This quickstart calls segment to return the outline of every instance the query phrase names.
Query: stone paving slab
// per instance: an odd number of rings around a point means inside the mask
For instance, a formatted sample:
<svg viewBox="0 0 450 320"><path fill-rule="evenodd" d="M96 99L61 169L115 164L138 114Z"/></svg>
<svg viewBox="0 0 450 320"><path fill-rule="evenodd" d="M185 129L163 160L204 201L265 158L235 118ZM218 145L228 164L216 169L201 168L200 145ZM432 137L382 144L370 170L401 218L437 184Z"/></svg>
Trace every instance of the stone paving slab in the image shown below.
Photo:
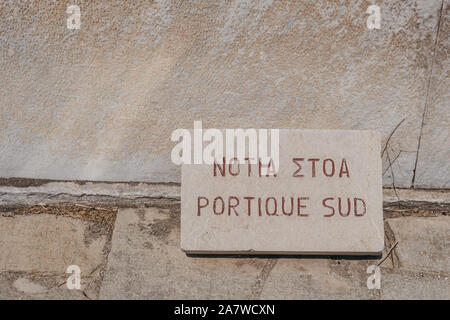
<svg viewBox="0 0 450 320"><path fill-rule="evenodd" d="M335 257L331 258L293 257L270 257L266 256L250 257L187 256L180 250L179 204L137 209L121 209L118 213L105 275L100 291L100 299L281 299L374 299L427 298L448 299L450 290L448 279L442 269L448 256L441 243L447 234L445 227L449 217L401 218L389 219L389 224L399 242L399 247L392 252L400 257L400 266L388 259L381 266L381 290L368 290L367 285L367 267L378 262L378 258L363 258ZM407 251L423 245L423 250L428 250L438 263L432 264L424 263L419 256L402 254ZM404 237L403 224L408 231L412 227L418 241L408 233ZM419 259L416 264L426 268L422 271L409 268L416 263L412 259ZM382 255L387 254L387 247Z"/></svg>
<svg viewBox="0 0 450 320"><path fill-rule="evenodd" d="M65 273L68 265L78 265L81 269L82 274L88 274L97 268L104 260L103 250L107 241L107 235L97 234L90 229L91 224L85 221L68 217L45 214L29 215L10 215L2 214L0 218L0 271L49 272Z"/></svg>
<svg viewBox="0 0 450 320"><path fill-rule="evenodd" d="M30 300L36 299L67 300L85 300L98 298L98 274L88 277L81 277L81 290L69 290L66 285L68 274L50 274L34 273L12 272L2 272L0 275L0 300L21 300L25 299Z"/></svg>
<svg viewBox="0 0 450 320"><path fill-rule="evenodd" d="M279 259L269 276L262 291L260 298L265 299L378 299L378 294L377 290L369 290L366 285L367 279L369 275L366 272L368 266L375 262L371 260L347 260L343 259L339 260L325 259Z"/></svg>
<svg viewBox="0 0 450 320"><path fill-rule="evenodd" d="M389 271L383 267L381 274L381 282L380 299L429 299L450 300L450 277L430 273L410 272L406 272L403 270L397 270Z"/></svg>
<svg viewBox="0 0 450 320"><path fill-rule="evenodd" d="M159 200L154 202L147 208L120 208L115 223L111 245L106 234L93 235L92 224L84 215L80 219L70 216L43 214L26 214L27 208L20 209L21 214L0 213L0 299L165 299L405 299L450 299L449 268L449 227L450 219L445 212L440 215L419 217L403 216L386 219L386 247L383 253L383 258L394 241L399 241L397 247L381 266L381 290L369 290L366 285L368 276L367 267L378 262L380 257L324 257L288 256L284 257L268 256L243 257L239 256L188 256L180 250L180 205L178 201ZM82 270L82 291L66 289L65 282L68 276L65 271L68 264L76 264L68 257L75 257ZM34 206L29 208L30 212L38 208Z"/></svg>
<svg viewBox="0 0 450 320"><path fill-rule="evenodd" d="M446 216L438 217L404 217L392 219L388 219L387 222L394 234L395 240L399 242L394 252L398 257L400 261L400 267L406 269L428 272L433 271L437 272L450 273L450 217Z"/></svg>
<svg viewBox="0 0 450 320"><path fill-rule="evenodd" d="M450 299L450 277L442 274L430 272L412 272L397 268L393 269L389 261L385 262L380 268L380 289L367 289L367 279L371 274L367 274L367 267L378 262L371 260L324 260L280 259L268 277L261 295L262 299Z"/></svg>
<svg viewBox="0 0 450 320"><path fill-rule="evenodd" d="M154 208L142 209L127 209L119 210L112 240L112 248L108 258L108 262L100 293L100 299L245 299L252 296L252 288L265 264L264 260L253 258L219 258L187 257L185 253L180 250L179 206L163 209Z"/></svg>

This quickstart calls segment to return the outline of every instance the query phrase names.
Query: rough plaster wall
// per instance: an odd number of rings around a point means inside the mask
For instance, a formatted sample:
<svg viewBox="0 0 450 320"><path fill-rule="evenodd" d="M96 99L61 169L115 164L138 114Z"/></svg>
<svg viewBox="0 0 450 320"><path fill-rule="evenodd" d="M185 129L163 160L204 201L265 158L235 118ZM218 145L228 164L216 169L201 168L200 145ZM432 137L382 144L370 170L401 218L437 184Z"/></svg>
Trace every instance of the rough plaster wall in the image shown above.
<svg viewBox="0 0 450 320"><path fill-rule="evenodd" d="M450 31L450 2L447 0L443 8L440 23L439 34L436 45L436 49L431 79L430 80L430 89L428 93L426 109L424 116L422 135L415 180L415 185L421 187L427 188L434 187L449 188L450 184L450 107L449 103L450 99L450 41L449 37Z"/></svg>
<svg viewBox="0 0 450 320"><path fill-rule="evenodd" d="M390 184L394 174L396 186L411 187L413 178L418 144L433 60L441 0L394 1L151 1L1 1L0 6L0 109L0 176L60 179L160 181L180 181L179 169L170 163L171 132L179 127L192 128L194 120L203 120L204 128L213 127L376 129L381 131L385 141L399 123L384 154L384 184ZM422 161L432 161L435 168L448 161L448 150L419 162L416 174L419 184L434 187L450 187L450 173L425 168ZM381 30L368 30L366 9L373 2L381 7L382 20ZM66 29L67 4L79 4L81 9L81 30ZM447 114L448 97L441 94L441 102L428 108L438 121ZM432 129L425 129L421 144L432 150L442 150L443 145L434 145ZM444 78L449 62L442 54L440 62ZM388 171L388 154L393 166Z"/></svg>

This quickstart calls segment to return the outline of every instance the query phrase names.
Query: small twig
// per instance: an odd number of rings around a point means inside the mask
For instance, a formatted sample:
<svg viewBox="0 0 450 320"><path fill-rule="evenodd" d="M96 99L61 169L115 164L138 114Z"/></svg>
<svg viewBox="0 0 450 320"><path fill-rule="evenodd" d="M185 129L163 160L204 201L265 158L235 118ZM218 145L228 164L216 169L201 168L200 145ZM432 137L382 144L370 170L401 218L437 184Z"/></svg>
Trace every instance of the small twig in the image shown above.
<svg viewBox="0 0 450 320"><path fill-rule="evenodd" d="M395 158L393 162L391 160L389 155L389 151L388 149L390 140L393 135L400 126L405 120L407 118L405 118L400 121L389 135L382 152L381 156L382 158L385 152L386 152L388 163L389 161L389 166L383 174L384 175L389 169L391 170L392 180L392 185L398 201L400 201L400 199L397 192L395 184L395 179L394 172L392 166L393 164L401 154L401 150L399 153Z"/></svg>
<svg viewBox="0 0 450 320"><path fill-rule="evenodd" d="M390 140L393 135L400 126L406 119L405 117L404 119L399 122L394 129L390 134L388 137L388 138L385 144L384 148L382 152L381 157L383 157L384 153L384 151L385 153L388 146Z"/></svg>
<svg viewBox="0 0 450 320"><path fill-rule="evenodd" d="M47 208L45 203L39 203L37 204L43 208L43 209L48 210L48 208Z"/></svg>
<svg viewBox="0 0 450 320"><path fill-rule="evenodd" d="M383 173L383 177L386 173L391 167L399 157L402 152L402 150L400 150L396 157L392 160L392 165L389 165Z"/></svg>
<svg viewBox="0 0 450 320"><path fill-rule="evenodd" d="M88 209L101 210L107 211L110 210L110 209L100 207L84 206L86 205L75 204L75 206L86 208ZM113 208L111 209L116 209L117 208Z"/></svg>
<svg viewBox="0 0 450 320"><path fill-rule="evenodd" d="M392 180L392 186L394 190L395 196L396 194L397 199L399 202L401 201L398 195L395 184L395 177L394 172L392 166L392 162L391 162L388 150L387 148L386 151L387 158L389 162L391 170Z"/></svg>
<svg viewBox="0 0 450 320"><path fill-rule="evenodd" d="M111 209L100 207L96 207L93 209L100 210L108 211Z"/></svg>
<svg viewBox="0 0 450 320"><path fill-rule="evenodd" d="M93 269L89 274L89 276L93 274L95 272L101 267L103 263L101 263Z"/></svg>
<svg viewBox="0 0 450 320"><path fill-rule="evenodd" d="M84 292L86 291L82 291L82 294L89 300L93 300Z"/></svg>
<svg viewBox="0 0 450 320"><path fill-rule="evenodd" d="M78 204L73 204L76 206L85 208L90 209L94 208L92 207Z"/></svg>
<svg viewBox="0 0 450 320"><path fill-rule="evenodd" d="M398 242L397 240L396 242L389 250L387 254L382 260L377 263L377 266L380 266L389 256L394 248L397 246Z"/></svg>

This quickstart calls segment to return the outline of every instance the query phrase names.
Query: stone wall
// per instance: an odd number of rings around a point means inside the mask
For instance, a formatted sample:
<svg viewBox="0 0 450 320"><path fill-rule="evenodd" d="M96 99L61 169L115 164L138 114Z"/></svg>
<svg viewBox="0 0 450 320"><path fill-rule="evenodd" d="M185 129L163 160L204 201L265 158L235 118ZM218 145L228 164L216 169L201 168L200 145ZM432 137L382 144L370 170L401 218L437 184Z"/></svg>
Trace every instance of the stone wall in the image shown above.
<svg viewBox="0 0 450 320"><path fill-rule="evenodd" d="M202 120L204 127L375 129L382 133L386 147L383 157L385 186L394 183L401 187L450 188L450 135L448 60L449 0L330 1L322 0L298 1L121 1L1 1L0 9L0 177L116 181L180 182L179 168L170 162L170 133L178 127L191 128L194 120ZM67 4L78 4L81 9L81 29L72 31L66 27ZM372 3L381 7L381 29L368 30L366 9Z"/></svg>

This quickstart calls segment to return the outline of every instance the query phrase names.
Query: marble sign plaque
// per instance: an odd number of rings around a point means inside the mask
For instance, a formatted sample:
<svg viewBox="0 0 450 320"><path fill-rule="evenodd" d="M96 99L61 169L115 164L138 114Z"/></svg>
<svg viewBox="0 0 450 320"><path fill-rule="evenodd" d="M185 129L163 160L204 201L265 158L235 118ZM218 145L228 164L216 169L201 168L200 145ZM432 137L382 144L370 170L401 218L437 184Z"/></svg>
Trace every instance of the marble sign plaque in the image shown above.
<svg viewBox="0 0 450 320"><path fill-rule="evenodd" d="M279 129L279 169L275 175L261 169L265 163L240 162L224 159L213 164L182 164L181 216L181 249L188 253L207 254L313 254L360 255L381 253L384 245L380 143L379 133L372 131L337 130L301 130Z"/></svg>

